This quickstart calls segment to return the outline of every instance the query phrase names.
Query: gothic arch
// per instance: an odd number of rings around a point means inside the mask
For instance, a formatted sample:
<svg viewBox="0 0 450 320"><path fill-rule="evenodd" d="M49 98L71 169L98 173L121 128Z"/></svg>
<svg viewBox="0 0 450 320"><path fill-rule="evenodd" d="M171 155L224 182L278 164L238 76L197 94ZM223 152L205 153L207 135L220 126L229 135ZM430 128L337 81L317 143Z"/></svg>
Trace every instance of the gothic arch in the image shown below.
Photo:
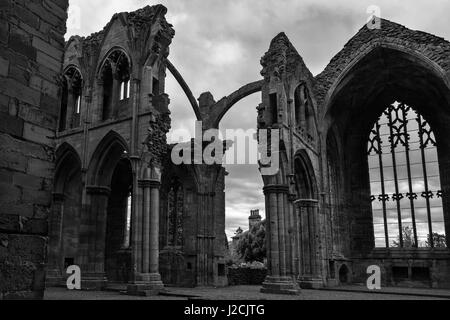
<svg viewBox="0 0 450 320"><path fill-rule="evenodd" d="M364 26L331 61L324 71L315 78L316 82L314 90L318 105L322 111L323 118L327 116L332 105L339 87L345 79L354 72L354 68L363 60L373 52L378 52L382 49L398 52L428 70L428 73L442 82L442 88L450 89L450 78L448 77L450 57L446 52L450 47L450 43L439 37L421 32L410 30L400 25L387 20L381 19L382 27L378 30L371 30ZM425 47L423 43L429 44ZM429 46L433 44L436 46Z"/></svg>
<svg viewBox="0 0 450 320"><path fill-rule="evenodd" d="M63 194L66 182L77 170L81 173L81 160L77 152L69 143L64 143L60 146L59 146L55 154L56 156L56 163L54 185L54 192L57 193Z"/></svg>
<svg viewBox="0 0 450 320"><path fill-rule="evenodd" d="M218 127L220 122L227 112L236 104L241 100L253 94L261 91L264 84L264 80L259 80L261 81L256 81L245 85L228 96L219 101L213 108L212 111L214 113L213 128Z"/></svg>
<svg viewBox="0 0 450 320"><path fill-rule="evenodd" d="M101 79L101 74L106 62L110 58L111 54L117 51L119 51L127 58L129 65L129 71L133 70L133 62L131 58L131 56L125 48L121 46L114 46L102 57L100 57L98 65L96 69L96 77L97 79Z"/></svg>
<svg viewBox="0 0 450 320"><path fill-rule="evenodd" d="M188 85L182 76L173 64L168 60L166 60L167 69L169 70L181 87L186 95L197 118L197 120L201 120L202 118L198 103Z"/></svg>
<svg viewBox="0 0 450 320"><path fill-rule="evenodd" d="M331 127L341 128L344 178L344 196L346 200L345 216L349 218L352 224L351 241L353 252L368 253L374 248L373 227L370 223L372 218L372 209L367 197L370 193L370 183L367 156L367 141L370 132L379 117L391 103L399 101L412 107L428 120L436 135L441 172L442 190L450 190L450 182L447 175L450 156L450 143L443 137L449 137L450 131L445 120L449 116L450 92L444 69L420 50L413 52L414 44L407 46L401 43L395 44L389 40L373 42L358 51L339 73L335 72L323 105L324 124L323 131L328 133ZM446 232L450 231L449 197L444 193L444 219L446 223ZM351 191L359 190L358 194Z"/></svg>
<svg viewBox="0 0 450 320"><path fill-rule="evenodd" d="M294 116L295 126L299 127L303 126L304 130L312 136L313 140L319 135L318 130L319 126L318 119L317 109L316 105L313 100L312 93L309 86L306 82L301 82L295 86L293 91L290 97L293 97L294 109ZM303 88L305 93L301 94L300 90ZM304 111L301 104L305 103L304 108ZM304 119L301 119L301 116L304 116ZM301 120L304 120L304 123L301 123Z"/></svg>
<svg viewBox="0 0 450 320"><path fill-rule="evenodd" d="M310 158L306 150L302 149L302 150L297 151L294 157L294 167L296 187L297 196L301 199L312 199L317 200L319 195L317 183L313 166Z"/></svg>
<svg viewBox="0 0 450 320"><path fill-rule="evenodd" d="M94 186L109 186L111 182L112 176L115 168L120 159L129 153L129 147L125 140L115 131L110 131L100 142L92 155L88 171L88 182Z"/></svg>

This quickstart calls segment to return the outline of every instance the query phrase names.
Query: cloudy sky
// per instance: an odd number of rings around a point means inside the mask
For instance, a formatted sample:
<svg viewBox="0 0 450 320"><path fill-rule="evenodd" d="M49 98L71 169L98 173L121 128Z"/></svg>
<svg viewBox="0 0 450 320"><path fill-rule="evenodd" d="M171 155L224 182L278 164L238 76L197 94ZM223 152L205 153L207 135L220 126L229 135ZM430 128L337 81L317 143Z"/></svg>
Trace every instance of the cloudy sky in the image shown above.
<svg viewBox="0 0 450 320"><path fill-rule="evenodd" d="M386 1L366 0L333 1L317 0L162 0L158 1L138 0L70 0L68 31L67 37L77 34L84 36L102 29L115 12L133 11L147 5L162 3L168 8L167 20L173 24L176 31L170 58L183 76L197 98L204 91L210 91L217 101L247 83L260 79L260 59L267 50L272 38L283 30L297 49L314 75L320 73L331 59L368 19L367 9L371 4L380 7L382 17L402 24L410 28L425 31L449 39L448 16L450 1L446 0L390 0ZM256 166L228 166L226 211L227 219L227 234L231 236L238 226L247 227L247 219L251 209L264 209L261 178ZM167 92L170 96L174 130L183 129L187 132L193 132L195 117L181 89L169 73L167 81ZM256 127L256 107L260 102L260 95L255 94L240 102L223 120L220 129L233 128L251 129Z"/></svg>

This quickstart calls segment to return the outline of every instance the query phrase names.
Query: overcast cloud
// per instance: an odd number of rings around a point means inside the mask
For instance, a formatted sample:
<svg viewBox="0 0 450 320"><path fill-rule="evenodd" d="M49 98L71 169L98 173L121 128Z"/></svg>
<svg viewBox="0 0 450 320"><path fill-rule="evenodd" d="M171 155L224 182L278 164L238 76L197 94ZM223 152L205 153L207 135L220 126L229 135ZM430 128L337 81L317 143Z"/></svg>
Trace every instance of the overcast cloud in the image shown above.
<svg viewBox="0 0 450 320"><path fill-rule="evenodd" d="M71 9L69 20L74 19L77 13L81 13L80 27L74 28L70 23L67 37L77 34L84 36L102 29L116 12L133 11L147 5L162 3L168 8L167 20L173 24L176 32L170 55L171 60L183 76L197 98L203 91L210 91L217 101L247 83L260 79L260 59L267 50L272 38L281 31L285 32L304 59L306 64L315 75L321 72L330 60L363 25L367 19L366 9L373 3L381 8L381 16L413 29L425 31L449 39L448 16L450 9L450 1L446 0L407 0L372 1L360 0L339 1L307 0L167 0L156 1L134 0L70 0ZM238 226L247 227L247 219L251 209L264 209L264 199L262 193L262 181L256 166L228 166L230 174L227 178L227 234L231 236ZM181 89L169 73L167 91L171 98L171 108L173 119L173 129L184 129L192 133L194 129L194 115ZM260 102L260 96L255 94L240 102L223 120L221 128L237 128L248 129L256 127L256 107Z"/></svg>

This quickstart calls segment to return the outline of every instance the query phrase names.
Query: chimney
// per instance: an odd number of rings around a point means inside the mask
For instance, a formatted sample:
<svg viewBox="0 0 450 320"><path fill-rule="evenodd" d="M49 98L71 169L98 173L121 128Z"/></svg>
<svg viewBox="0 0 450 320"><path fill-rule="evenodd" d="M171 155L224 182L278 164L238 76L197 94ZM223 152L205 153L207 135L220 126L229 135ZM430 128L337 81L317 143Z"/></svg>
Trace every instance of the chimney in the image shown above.
<svg viewBox="0 0 450 320"><path fill-rule="evenodd" d="M260 214L259 215L259 210L251 210L251 213L249 219L249 230L251 230L254 226L262 221L262 218Z"/></svg>

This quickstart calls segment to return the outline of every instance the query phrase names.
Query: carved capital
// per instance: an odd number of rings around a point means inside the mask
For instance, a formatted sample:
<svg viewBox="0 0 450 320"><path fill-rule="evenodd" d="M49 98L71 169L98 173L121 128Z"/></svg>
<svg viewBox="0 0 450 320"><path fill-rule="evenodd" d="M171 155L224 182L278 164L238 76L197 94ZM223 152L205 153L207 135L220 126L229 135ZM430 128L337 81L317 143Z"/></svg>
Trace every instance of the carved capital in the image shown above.
<svg viewBox="0 0 450 320"><path fill-rule="evenodd" d="M263 190L265 195L272 194L289 194L289 186L287 185L268 185L263 188Z"/></svg>
<svg viewBox="0 0 450 320"><path fill-rule="evenodd" d="M156 180L139 180L138 183L139 188L148 189L146 188L153 189L158 189L162 186L161 185L160 181Z"/></svg>
<svg viewBox="0 0 450 320"><path fill-rule="evenodd" d="M109 187L101 186L88 186L87 185L86 190L89 195L100 195L109 196L111 192L111 190Z"/></svg>
<svg viewBox="0 0 450 320"><path fill-rule="evenodd" d="M318 208L319 204L319 201L314 199L299 199L295 201L294 202L294 203L297 207L302 208Z"/></svg>

